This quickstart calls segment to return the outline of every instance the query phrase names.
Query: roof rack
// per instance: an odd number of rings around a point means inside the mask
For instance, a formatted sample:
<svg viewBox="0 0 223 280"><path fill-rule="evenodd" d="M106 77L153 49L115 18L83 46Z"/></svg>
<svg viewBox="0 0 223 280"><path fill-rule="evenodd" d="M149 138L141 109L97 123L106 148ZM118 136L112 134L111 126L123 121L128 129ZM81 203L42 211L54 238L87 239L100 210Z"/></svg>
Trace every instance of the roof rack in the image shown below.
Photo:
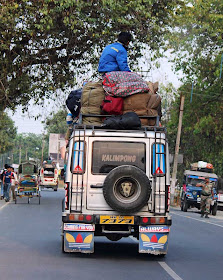
<svg viewBox="0 0 223 280"><path fill-rule="evenodd" d="M105 118L114 116L115 115L95 114L80 114L79 117L79 122L74 124L75 128L78 129L100 129L105 129L108 131L114 130L115 129L104 128L103 125L100 126L92 124L92 125L87 124L83 124L83 117L92 117ZM160 127L159 124L159 120L160 120L159 116L139 116L140 119L156 119L156 125L154 126L144 126L140 128L136 129L132 129L133 132L133 130L136 131L136 130L143 131L162 131L166 132L166 128L164 127ZM126 130L121 130L120 128L120 131L124 131ZM118 128L117 130L119 130Z"/></svg>

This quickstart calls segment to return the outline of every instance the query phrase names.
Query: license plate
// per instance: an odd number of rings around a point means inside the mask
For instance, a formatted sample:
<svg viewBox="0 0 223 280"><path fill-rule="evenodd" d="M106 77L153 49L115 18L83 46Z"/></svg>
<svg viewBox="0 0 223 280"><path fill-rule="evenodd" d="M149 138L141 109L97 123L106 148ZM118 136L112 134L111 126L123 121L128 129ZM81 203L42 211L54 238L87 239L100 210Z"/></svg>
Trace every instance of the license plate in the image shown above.
<svg viewBox="0 0 223 280"><path fill-rule="evenodd" d="M201 199L199 196L197 199L198 204L199 202L200 204Z"/></svg>
<svg viewBox="0 0 223 280"><path fill-rule="evenodd" d="M100 224L134 224L134 216L116 216L110 215L106 215L104 216L100 216Z"/></svg>

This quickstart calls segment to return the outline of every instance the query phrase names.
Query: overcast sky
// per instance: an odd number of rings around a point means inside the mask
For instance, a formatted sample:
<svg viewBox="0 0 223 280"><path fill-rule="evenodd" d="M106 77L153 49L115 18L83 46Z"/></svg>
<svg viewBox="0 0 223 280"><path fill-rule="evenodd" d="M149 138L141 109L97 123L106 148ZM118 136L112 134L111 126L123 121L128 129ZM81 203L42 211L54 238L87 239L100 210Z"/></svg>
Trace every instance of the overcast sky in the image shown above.
<svg viewBox="0 0 223 280"><path fill-rule="evenodd" d="M27 114L22 114L22 110L20 107L13 116L9 111L10 118L11 117L15 123L15 125L17 128L17 132L20 133L29 133L42 134L44 130L43 124L41 123L41 119L35 121L34 118L30 118ZM160 65L161 63L161 67L157 70L153 70L149 73L147 78L145 79L150 81L153 82L159 81L159 83L167 84L168 82L172 82L175 88L179 87L180 83L177 75L175 75L171 69L171 64L167 62L167 59L162 59ZM29 112L30 110L29 115L37 114L39 109L36 107L31 106ZM44 108L47 110L41 111L39 113L44 114L43 119L47 116L48 108Z"/></svg>

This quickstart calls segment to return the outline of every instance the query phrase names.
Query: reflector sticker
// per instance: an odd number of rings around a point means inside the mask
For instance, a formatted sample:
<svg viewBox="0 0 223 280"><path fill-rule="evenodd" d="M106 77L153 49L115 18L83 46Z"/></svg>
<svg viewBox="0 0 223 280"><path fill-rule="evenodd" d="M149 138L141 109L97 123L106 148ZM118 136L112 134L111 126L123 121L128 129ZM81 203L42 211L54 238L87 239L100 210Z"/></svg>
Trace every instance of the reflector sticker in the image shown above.
<svg viewBox="0 0 223 280"><path fill-rule="evenodd" d="M157 251L160 253L166 253L168 248L168 233L165 234L161 233L140 233L139 240L139 252L145 253L148 252L152 252Z"/></svg>
<svg viewBox="0 0 223 280"><path fill-rule="evenodd" d="M82 141L78 142L75 142L74 145L73 163L73 172L75 172L79 173L83 172L84 153L84 142Z"/></svg>
<svg viewBox="0 0 223 280"><path fill-rule="evenodd" d="M78 165L77 165L74 170L75 171L81 171L79 172L83 171L81 167Z"/></svg>
<svg viewBox="0 0 223 280"><path fill-rule="evenodd" d="M169 232L170 230L171 229L167 226L140 226L139 228L139 232L161 232L159 233L165 232Z"/></svg>
<svg viewBox="0 0 223 280"><path fill-rule="evenodd" d="M77 224L69 223L65 223L64 226L64 230L73 231L93 231L95 230L95 226L91 224Z"/></svg>
<svg viewBox="0 0 223 280"><path fill-rule="evenodd" d="M158 174L162 175L166 173L165 166L165 155L164 144L153 144L152 148L153 150L153 158L152 171L153 175Z"/></svg>
<svg viewBox="0 0 223 280"><path fill-rule="evenodd" d="M93 253L94 251L94 233L92 232L81 232L65 231L64 234L64 242L65 252L73 252L71 251L80 252Z"/></svg>

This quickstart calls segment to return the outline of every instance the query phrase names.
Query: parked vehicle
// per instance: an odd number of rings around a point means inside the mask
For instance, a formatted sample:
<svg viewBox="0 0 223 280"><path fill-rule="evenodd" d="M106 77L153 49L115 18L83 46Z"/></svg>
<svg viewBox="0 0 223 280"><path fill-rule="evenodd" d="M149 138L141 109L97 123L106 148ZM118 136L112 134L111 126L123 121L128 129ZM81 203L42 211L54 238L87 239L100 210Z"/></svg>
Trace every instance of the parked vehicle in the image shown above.
<svg viewBox="0 0 223 280"><path fill-rule="evenodd" d="M218 178L217 186L218 202L218 208L221 210L223 210L223 178Z"/></svg>
<svg viewBox="0 0 223 280"><path fill-rule="evenodd" d="M213 189L214 195L211 206L211 211L212 215L216 215L217 213L217 207L218 198L216 189L216 185L218 178L217 174L198 171L186 170L184 173L184 177L181 195L181 211L188 212L186 211L190 208L196 207L194 208L200 209L201 193L202 188L195 185L198 183L203 183L205 182L205 178L207 177L209 178L211 183L213 183Z"/></svg>
<svg viewBox="0 0 223 280"><path fill-rule="evenodd" d="M27 197L28 201L28 203L30 203L30 199L34 197L38 197L38 201L40 205L40 199L41 195L40 194L40 190L38 184L38 167L35 161L27 161L20 164L18 170L18 185L16 190L16 194L15 205L17 202L17 198Z"/></svg>
<svg viewBox="0 0 223 280"><path fill-rule="evenodd" d="M51 188L55 191L57 191L59 183L59 173L55 163L51 162L52 163L43 163L43 165L41 169L40 168L39 184L41 188L41 189L48 188L46 189Z"/></svg>
<svg viewBox="0 0 223 280"><path fill-rule="evenodd" d="M167 254L169 232L172 221L169 212L170 193L169 156L168 144L166 138L165 127L146 127L136 130L121 130L97 128L91 125L74 125L73 133L69 142L68 159L66 164L65 195L62 206L62 252L69 252L94 253L94 239L98 236L104 236L113 242L125 237L133 236L139 240L139 252L157 255L163 255Z"/></svg>

